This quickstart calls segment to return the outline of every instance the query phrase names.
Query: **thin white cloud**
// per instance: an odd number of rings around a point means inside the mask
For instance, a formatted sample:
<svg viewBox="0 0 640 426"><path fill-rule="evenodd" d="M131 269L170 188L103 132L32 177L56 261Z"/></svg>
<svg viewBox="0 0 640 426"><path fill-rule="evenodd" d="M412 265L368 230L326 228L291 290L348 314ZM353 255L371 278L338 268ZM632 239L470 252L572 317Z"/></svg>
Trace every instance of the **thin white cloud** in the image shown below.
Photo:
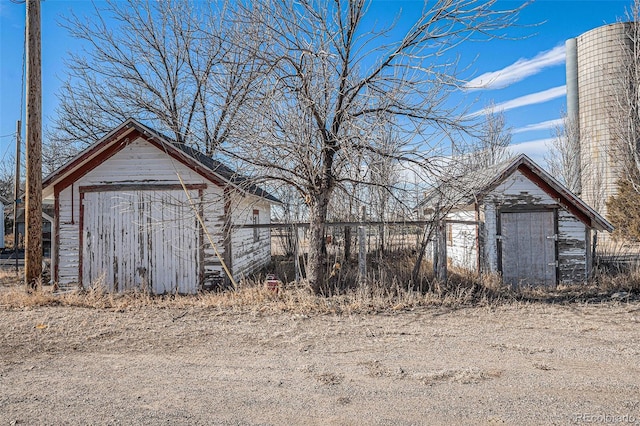
<svg viewBox="0 0 640 426"><path fill-rule="evenodd" d="M468 90L489 89L498 89L503 88L536 74L540 73L543 69L565 63L566 54L564 45L560 45L550 50L538 53L534 58L528 59L521 58L514 63L500 70L485 73L473 79L465 84L464 88Z"/></svg>
<svg viewBox="0 0 640 426"><path fill-rule="evenodd" d="M562 85L539 92L526 95L501 103L494 105L489 108L485 108L467 115L467 118L473 118L487 113L492 110L496 112L506 111L512 109L535 104L543 103L566 95L566 86Z"/></svg>
<svg viewBox="0 0 640 426"><path fill-rule="evenodd" d="M563 119L561 118L557 119L540 122L541 123L530 124L520 128L514 129L512 132L513 134L534 131L553 129L557 128L563 124Z"/></svg>
<svg viewBox="0 0 640 426"><path fill-rule="evenodd" d="M510 145L509 148L514 155L517 155L523 153L530 157L533 161L546 168L546 162L544 158L545 154L549 151L549 145L553 142L553 138L548 138L546 139L542 139L529 141Z"/></svg>

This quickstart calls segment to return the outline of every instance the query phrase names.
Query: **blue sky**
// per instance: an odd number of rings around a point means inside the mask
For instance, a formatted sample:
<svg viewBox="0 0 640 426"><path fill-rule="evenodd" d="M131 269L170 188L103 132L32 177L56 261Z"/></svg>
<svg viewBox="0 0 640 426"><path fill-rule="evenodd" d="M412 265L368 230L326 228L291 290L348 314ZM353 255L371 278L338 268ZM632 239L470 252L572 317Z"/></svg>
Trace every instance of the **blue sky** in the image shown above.
<svg viewBox="0 0 640 426"><path fill-rule="evenodd" d="M468 88L460 92L457 99L467 105L472 113L482 113L483 108L492 102L497 110L503 110L508 124L513 130L513 151L526 153L540 162L546 149L545 140L549 139L566 103L565 90L564 44L565 40L602 25L615 22L623 17L632 0L536 0L522 12L519 27L506 31L508 39L466 44L457 50L461 66L468 66L464 75L469 81ZM25 10L24 4L15 4L8 0L0 0L0 162L14 153L16 119L21 119L22 74ZM64 61L70 51L76 51L81 47L58 24L62 17L72 11L79 15L87 14L92 9L91 2L84 0L47 0L42 2L43 120L45 127L53 120L58 100L57 95L60 84L65 77ZM391 19L393 15L383 13L389 1L376 0L372 9L380 20ZM397 0L394 4L404 4L404 10L419 10L421 2ZM499 0L498 5L504 8L514 7L522 2L507 0Z"/></svg>

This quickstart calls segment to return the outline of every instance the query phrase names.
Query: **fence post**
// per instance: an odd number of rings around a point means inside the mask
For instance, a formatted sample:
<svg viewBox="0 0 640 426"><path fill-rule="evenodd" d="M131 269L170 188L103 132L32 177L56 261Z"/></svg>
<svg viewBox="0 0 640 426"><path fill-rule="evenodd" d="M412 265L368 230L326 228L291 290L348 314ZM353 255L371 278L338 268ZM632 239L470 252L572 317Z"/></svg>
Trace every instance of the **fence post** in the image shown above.
<svg viewBox="0 0 640 426"><path fill-rule="evenodd" d="M359 253L358 258L359 284L365 284L366 280L366 229L365 225L366 217L366 207L362 205L361 210L361 222L358 228Z"/></svg>
<svg viewBox="0 0 640 426"><path fill-rule="evenodd" d="M446 225L445 220L440 220L437 224L434 248L434 272L436 277L439 281L444 282L447 280L447 248Z"/></svg>
<svg viewBox="0 0 640 426"><path fill-rule="evenodd" d="M292 228L293 240L294 261L295 277L295 281L297 285L301 278L300 273L299 252L298 228L295 224L290 228Z"/></svg>
<svg viewBox="0 0 640 426"><path fill-rule="evenodd" d="M300 206L296 202L295 211L295 218L293 219L294 225L293 224L294 242L294 263L296 282L296 286L305 275L306 277L306 269L303 276L300 261L300 249L299 232L299 228L297 224L300 219Z"/></svg>

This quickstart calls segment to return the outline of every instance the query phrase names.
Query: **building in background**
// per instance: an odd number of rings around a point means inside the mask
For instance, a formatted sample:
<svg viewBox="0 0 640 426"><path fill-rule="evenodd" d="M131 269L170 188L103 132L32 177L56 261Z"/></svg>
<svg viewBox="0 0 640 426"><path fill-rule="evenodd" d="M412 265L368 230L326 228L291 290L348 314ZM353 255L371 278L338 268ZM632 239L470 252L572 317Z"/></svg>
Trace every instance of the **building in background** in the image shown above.
<svg viewBox="0 0 640 426"><path fill-rule="evenodd" d="M42 222L42 238L43 258L51 258L52 238L52 230L54 207L52 203L43 203ZM24 251L24 239L26 234L25 221L25 209L21 207L18 211L16 224L17 228L18 242L18 248L21 252ZM13 220L13 214L12 210L8 216L12 222ZM22 259L24 255L24 252L18 255ZM7 232L11 233L13 228L9 228Z"/></svg>
<svg viewBox="0 0 640 426"><path fill-rule="evenodd" d="M566 41L567 109L568 118L578 124L579 134L569 134L573 138L579 138L580 148L580 156L575 160L580 162L578 169L581 173L579 196L602 215L606 216L606 201L617 192L617 181L621 176L622 166L615 152L615 126L620 126L620 93L624 88L626 65L626 59L632 46L628 33L630 23L621 22L596 28Z"/></svg>

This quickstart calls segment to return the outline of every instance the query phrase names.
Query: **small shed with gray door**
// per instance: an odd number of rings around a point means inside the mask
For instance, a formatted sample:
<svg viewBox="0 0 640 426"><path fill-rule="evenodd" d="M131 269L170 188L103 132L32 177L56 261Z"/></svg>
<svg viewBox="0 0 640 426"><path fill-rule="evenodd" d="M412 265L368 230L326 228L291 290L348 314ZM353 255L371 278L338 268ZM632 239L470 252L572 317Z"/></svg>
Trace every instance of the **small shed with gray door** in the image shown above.
<svg viewBox="0 0 640 426"><path fill-rule="evenodd" d="M43 197L54 201L54 238L52 261L53 280L61 287L78 286L86 288L98 283L115 292L140 289L156 293L193 293L199 290L223 285L226 277L225 264L233 278L237 279L262 267L271 260L270 227L250 227L270 224L270 206L278 200L219 162L190 147L175 142L130 118L44 180Z"/></svg>
<svg viewBox="0 0 640 426"><path fill-rule="evenodd" d="M440 227L446 234L446 252L448 264L480 272L500 273L504 283L512 285L533 285L554 286L560 283L577 283L586 281L591 272L592 246L592 235L594 231L612 232L613 228L609 222L529 158L523 154L506 161L483 169L465 173L430 191L420 207L425 214L444 219L445 225Z"/></svg>

